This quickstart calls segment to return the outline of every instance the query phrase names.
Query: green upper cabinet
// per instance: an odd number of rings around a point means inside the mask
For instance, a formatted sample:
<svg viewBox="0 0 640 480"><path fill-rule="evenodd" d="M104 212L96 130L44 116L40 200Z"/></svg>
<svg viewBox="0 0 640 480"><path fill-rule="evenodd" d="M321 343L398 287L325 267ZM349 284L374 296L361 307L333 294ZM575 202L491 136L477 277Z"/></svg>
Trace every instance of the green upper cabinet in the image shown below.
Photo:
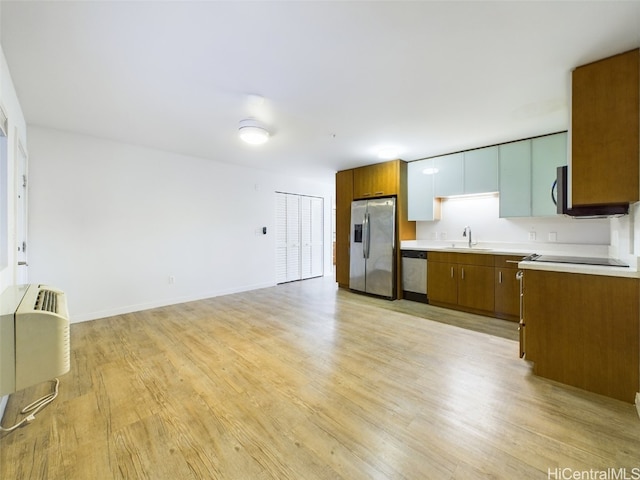
<svg viewBox="0 0 640 480"><path fill-rule="evenodd" d="M477 194L498 191L498 147L494 146L476 149L464 152L464 194Z"/></svg>
<svg viewBox="0 0 640 480"><path fill-rule="evenodd" d="M435 190L434 173L435 173L434 166L435 161L433 158L408 163L408 176L407 180L408 198L408 221L431 221L439 219L439 213L438 204L434 197Z"/></svg>
<svg viewBox="0 0 640 480"><path fill-rule="evenodd" d="M500 218L511 217L524 217L531 216L531 167L532 161L531 146L532 140L524 140L499 145L499 214Z"/></svg>
<svg viewBox="0 0 640 480"><path fill-rule="evenodd" d="M438 170L435 179L435 196L437 197L494 192L498 190L498 148L494 146L467 151L433 158L434 162L434 168Z"/></svg>
<svg viewBox="0 0 640 480"><path fill-rule="evenodd" d="M556 175L557 167L567 165L567 131L533 138L412 162L408 164L409 220L432 220L439 219L439 203L436 198L458 195L499 192L499 214L501 218L541 216L556 216L556 208L551 195L551 191ZM424 175L425 170L435 172L434 175Z"/></svg>
<svg viewBox="0 0 640 480"><path fill-rule="evenodd" d="M551 196L551 189L556 176L556 170L558 166L567 165L567 132L560 133L499 145L499 175L500 217L556 216L556 208Z"/></svg>
<svg viewBox="0 0 640 480"><path fill-rule="evenodd" d="M438 171L435 175L435 197L443 197L464 194L464 157L463 153L457 153L433 158L434 164L434 168Z"/></svg>
<svg viewBox="0 0 640 480"><path fill-rule="evenodd" d="M557 175L557 167L567 165L567 132L560 133L532 139L532 216L551 216L557 214L556 206L553 202L551 195L551 190Z"/></svg>

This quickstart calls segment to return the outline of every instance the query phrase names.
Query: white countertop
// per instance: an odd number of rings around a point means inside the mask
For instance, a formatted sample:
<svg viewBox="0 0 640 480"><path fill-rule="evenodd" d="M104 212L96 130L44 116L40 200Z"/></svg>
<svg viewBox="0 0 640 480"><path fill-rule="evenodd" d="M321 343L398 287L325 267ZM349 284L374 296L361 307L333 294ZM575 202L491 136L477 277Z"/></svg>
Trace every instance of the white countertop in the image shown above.
<svg viewBox="0 0 640 480"><path fill-rule="evenodd" d="M579 256L609 258L609 245L558 244L524 244L497 242L482 242L475 245L470 249L466 243L458 242L437 242L418 240L401 241L401 249L405 250L438 251L447 251L461 253L481 253L497 255L501 254L526 256L533 253L549 255ZM626 258L624 263L630 263L630 267L620 267L561 263L523 261L517 264L522 269L539 270L572 273L611 276L633 278L640 278L640 273L637 267L637 257L634 262L628 262Z"/></svg>
<svg viewBox="0 0 640 480"><path fill-rule="evenodd" d="M517 264L522 269L550 271L559 272L598 275L632 278L640 278L637 268L608 266L590 265L561 263L524 261Z"/></svg>

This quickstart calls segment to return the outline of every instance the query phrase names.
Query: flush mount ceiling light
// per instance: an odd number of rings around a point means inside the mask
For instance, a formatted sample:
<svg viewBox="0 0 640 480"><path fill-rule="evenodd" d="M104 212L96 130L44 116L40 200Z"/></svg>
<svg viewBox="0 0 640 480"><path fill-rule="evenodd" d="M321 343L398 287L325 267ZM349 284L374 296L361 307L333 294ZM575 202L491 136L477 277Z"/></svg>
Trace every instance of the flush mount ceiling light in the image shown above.
<svg viewBox="0 0 640 480"><path fill-rule="evenodd" d="M245 119L240 122L239 131L239 137L245 142L252 145L257 145L264 144L269 138L270 134L262 124L254 119Z"/></svg>

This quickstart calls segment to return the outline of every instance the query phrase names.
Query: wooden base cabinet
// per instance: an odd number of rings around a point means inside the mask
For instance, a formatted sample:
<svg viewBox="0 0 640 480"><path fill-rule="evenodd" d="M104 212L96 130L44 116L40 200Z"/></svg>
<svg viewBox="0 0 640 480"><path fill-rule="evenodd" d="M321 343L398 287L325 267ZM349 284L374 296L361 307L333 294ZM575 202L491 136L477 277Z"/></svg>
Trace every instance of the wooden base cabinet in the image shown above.
<svg viewBox="0 0 640 480"><path fill-rule="evenodd" d="M428 255L427 283L429 303L434 304L457 304L458 294L457 269L457 265L446 261L441 261L434 259L436 255L430 251Z"/></svg>
<svg viewBox="0 0 640 480"><path fill-rule="evenodd" d="M494 270L493 266L462 264L459 268L458 305L473 311L490 312L494 312Z"/></svg>
<svg viewBox="0 0 640 480"><path fill-rule="evenodd" d="M524 270L524 312L525 334L524 347L526 359L533 362L533 370L536 375L631 403L640 389L639 356L640 315L639 306L639 279L532 270Z"/></svg>
<svg viewBox="0 0 640 480"><path fill-rule="evenodd" d="M494 310L494 260L493 255L447 252L432 252L428 253L427 283L429 303L434 305L454 308L475 313L492 315Z"/></svg>
<svg viewBox="0 0 640 480"><path fill-rule="evenodd" d="M515 321L519 320L520 299L519 292L519 282L515 275L518 273L517 262L522 260L524 255L513 256L501 255L496 255L495 258L494 280L495 288L495 316L499 318Z"/></svg>

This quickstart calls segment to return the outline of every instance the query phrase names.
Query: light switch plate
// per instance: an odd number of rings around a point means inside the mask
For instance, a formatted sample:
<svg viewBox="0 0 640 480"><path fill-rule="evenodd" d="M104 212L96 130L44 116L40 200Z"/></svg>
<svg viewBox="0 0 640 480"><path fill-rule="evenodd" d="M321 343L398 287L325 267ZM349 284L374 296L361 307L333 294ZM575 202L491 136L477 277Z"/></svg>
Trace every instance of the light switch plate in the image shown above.
<svg viewBox="0 0 640 480"><path fill-rule="evenodd" d="M529 232L529 240L531 241L535 241L536 239L536 232L535 232L531 231L533 232Z"/></svg>

